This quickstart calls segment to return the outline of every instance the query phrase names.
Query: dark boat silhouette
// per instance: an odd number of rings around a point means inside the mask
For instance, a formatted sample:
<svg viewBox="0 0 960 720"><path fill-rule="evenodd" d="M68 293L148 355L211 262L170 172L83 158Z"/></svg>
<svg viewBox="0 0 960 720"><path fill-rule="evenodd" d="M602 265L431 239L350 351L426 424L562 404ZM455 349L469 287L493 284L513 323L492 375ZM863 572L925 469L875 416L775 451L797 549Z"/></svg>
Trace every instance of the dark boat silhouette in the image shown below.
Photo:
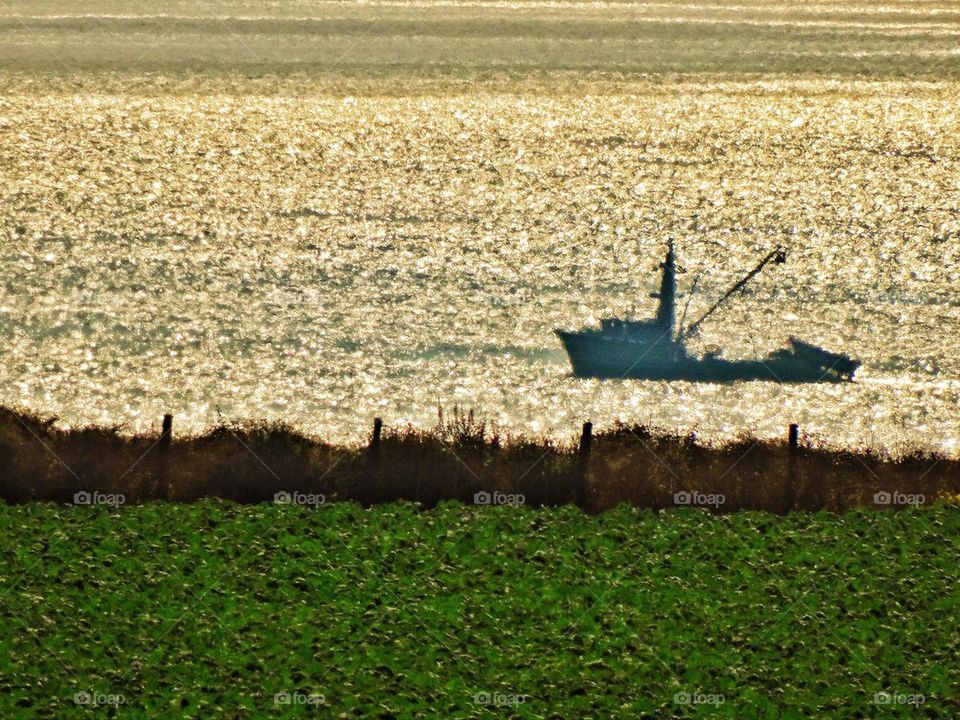
<svg viewBox="0 0 960 720"><path fill-rule="evenodd" d="M676 332L676 257L672 240L665 260L662 264L661 290L651 296L660 299L656 314L651 320L637 321L615 318L604 318L599 328L588 328L578 331L554 330L565 347L576 377L619 378L713 382L730 382L744 380L760 380L787 383L836 382L850 381L861 363L848 355L829 351L791 336L786 346L760 359L727 360L722 358L719 350L712 350L700 357L689 354L685 340L699 331L700 325L728 299L740 290L770 262L783 263L786 255L779 247L772 251L752 270L732 287L697 321Z"/></svg>

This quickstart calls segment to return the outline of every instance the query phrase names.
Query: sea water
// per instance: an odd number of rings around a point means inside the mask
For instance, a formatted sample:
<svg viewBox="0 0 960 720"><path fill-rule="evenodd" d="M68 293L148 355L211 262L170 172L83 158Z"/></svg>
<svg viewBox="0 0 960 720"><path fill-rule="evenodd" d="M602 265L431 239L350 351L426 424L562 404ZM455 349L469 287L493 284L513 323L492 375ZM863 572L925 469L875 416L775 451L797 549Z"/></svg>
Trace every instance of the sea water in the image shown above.
<svg viewBox="0 0 960 720"><path fill-rule="evenodd" d="M210 63L198 74L185 67L105 74L68 43L79 73L19 68L4 75L0 108L0 402L58 415L63 425L113 424L132 432L156 430L164 412L174 413L176 432L200 432L219 421L277 419L332 440L358 440L376 415L391 425L433 426L438 407L471 409L503 431L572 438L580 423L638 422L721 441L744 433L777 438L794 422L827 444L960 453L960 84L950 79L787 75L657 78L635 75L462 80L462 73L422 82L410 74L384 78L360 68L349 77L227 72ZM864 361L853 384L698 383L575 379L553 329L587 327L607 316L650 317L668 237L675 237L681 269L679 306L692 321L777 244L787 249L787 264L771 266L704 325L691 350L717 346L730 359L762 357L792 335ZM7 18L6 32L39 53L41 44Z"/></svg>

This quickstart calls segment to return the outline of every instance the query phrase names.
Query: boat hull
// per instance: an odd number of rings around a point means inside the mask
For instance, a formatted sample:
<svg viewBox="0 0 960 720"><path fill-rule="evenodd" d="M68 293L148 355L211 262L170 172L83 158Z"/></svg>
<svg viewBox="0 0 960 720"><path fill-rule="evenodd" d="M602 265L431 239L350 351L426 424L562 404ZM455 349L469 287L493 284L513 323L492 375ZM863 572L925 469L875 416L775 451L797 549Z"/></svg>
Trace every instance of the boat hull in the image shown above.
<svg viewBox="0 0 960 720"><path fill-rule="evenodd" d="M721 383L741 381L767 381L785 383L841 382L851 380L852 374L842 374L815 358L781 351L761 360L745 360L729 361L713 356L698 358L688 356L680 346L668 341L660 343L641 343L594 333L557 330L556 334L562 342L570 360L574 376L581 377L662 380L679 380Z"/></svg>

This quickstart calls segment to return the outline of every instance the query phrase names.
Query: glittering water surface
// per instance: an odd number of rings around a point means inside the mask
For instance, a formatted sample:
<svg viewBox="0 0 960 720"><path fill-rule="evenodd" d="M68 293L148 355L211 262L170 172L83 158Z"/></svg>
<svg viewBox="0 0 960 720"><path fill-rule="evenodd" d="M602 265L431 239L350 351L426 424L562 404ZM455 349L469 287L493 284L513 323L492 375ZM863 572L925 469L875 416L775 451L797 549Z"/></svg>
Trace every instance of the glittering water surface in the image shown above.
<svg viewBox="0 0 960 720"><path fill-rule="evenodd" d="M121 423L131 430L155 429L162 412L174 412L181 430L197 431L223 419L277 418L332 439L357 439L375 414L392 424L433 425L438 404L471 408L507 429L569 437L580 422L638 421L724 439L743 432L780 436L791 421L835 444L867 444L896 450L910 444L957 453L960 434L960 85L951 81L768 78L752 80L584 82L565 88L501 80L468 88L443 82L409 91L387 81L354 95L318 80L181 81L174 93L133 75L76 89L21 77L5 82L0 101L0 333L0 401L58 414L66 424ZM789 246L788 264L771 269L705 327L696 347L718 344L730 358L764 355L791 334L863 358L857 384L800 386L753 383L729 385L573 379L553 328L583 326L609 314L650 315L665 239L677 237L684 290L699 276L690 315L703 310L777 242Z"/></svg>

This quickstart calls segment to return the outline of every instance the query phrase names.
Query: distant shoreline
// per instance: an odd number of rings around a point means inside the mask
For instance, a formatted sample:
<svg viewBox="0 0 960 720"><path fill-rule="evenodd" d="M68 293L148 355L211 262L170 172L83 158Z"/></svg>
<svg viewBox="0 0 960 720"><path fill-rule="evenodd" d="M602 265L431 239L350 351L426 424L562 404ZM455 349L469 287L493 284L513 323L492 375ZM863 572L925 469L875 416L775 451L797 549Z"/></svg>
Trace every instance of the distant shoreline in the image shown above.
<svg viewBox="0 0 960 720"><path fill-rule="evenodd" d="M35 72L116 71L177 73L238 72L252 76L283 75L294 72L384 76L439 72L466 78L493 72L528 75L552 71L675 74L714 72L773 74L787 73L857 77L960 77L956 53L960 14L950 5L917 7L822 2L813 7L769 2L746 5L678 5L619 2L607 3L505 2L499 3L399 2L359 4L322 3L290 13L272 3L219 0L203 3L167 3L163 13L114 0L100 0L78 12L75 3L48 0L10 3L0 12L0 67Z"/></svg>

